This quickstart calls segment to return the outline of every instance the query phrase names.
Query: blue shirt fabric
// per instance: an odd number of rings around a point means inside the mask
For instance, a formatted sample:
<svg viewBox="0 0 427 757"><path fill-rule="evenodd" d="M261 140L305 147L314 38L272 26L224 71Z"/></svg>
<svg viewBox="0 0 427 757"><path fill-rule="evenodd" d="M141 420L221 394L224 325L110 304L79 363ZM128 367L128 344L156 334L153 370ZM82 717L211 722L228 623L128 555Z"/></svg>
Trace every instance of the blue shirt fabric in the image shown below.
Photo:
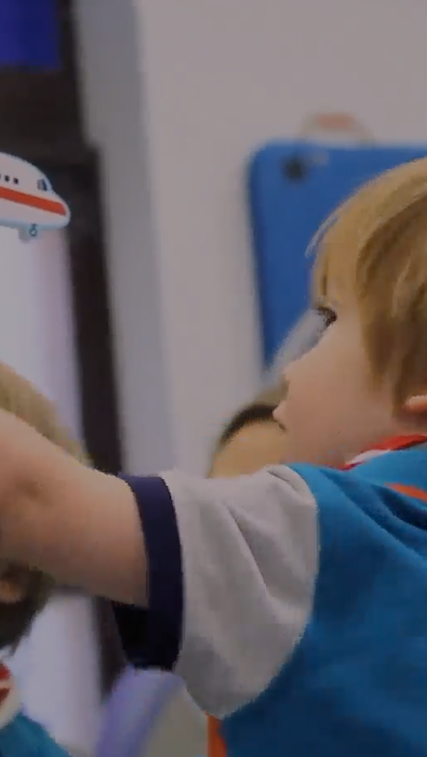
<svg viewBox="0 0 427 757"><path fill-rule="evenodd" d="M20 712L13 720L0 730L0 757L67 757L67 753L55 742L41 726Z"/></svg>

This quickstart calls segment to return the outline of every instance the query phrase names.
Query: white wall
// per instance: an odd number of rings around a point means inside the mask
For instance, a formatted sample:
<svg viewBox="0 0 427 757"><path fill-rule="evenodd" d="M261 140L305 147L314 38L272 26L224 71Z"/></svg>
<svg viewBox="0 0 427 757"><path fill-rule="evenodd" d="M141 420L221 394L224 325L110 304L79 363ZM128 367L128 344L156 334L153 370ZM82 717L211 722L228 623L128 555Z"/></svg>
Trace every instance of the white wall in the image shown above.
<svg viewBox="0 0 427 757"><path fill-rule="evenodd" d="M81 432L76 356L74 346L74 331L68 263L65 238L61 232L52 231L29 243L20 242L16 231L0 227L0 360L7 363L31 381L56 404L63 420L78 438Z"/></svg>
<svg viewBox="0 0 427 757"><path fill-rule="evenodd" d="M423 0L399 0L318 0L155 0L78 0L89 132L104 151L108 191L111 276L121 371L122 399L129 467L142 470L175 462L197 472L205 469L210 442L226 415L255 391L259 377L259 346L242 173L249 153L265 139L295 134L303 115L316 109L350 110L364 120L379 139L427 140L427 102L424 96L427 50L424 39L427 20L427 6Z"/></svg>

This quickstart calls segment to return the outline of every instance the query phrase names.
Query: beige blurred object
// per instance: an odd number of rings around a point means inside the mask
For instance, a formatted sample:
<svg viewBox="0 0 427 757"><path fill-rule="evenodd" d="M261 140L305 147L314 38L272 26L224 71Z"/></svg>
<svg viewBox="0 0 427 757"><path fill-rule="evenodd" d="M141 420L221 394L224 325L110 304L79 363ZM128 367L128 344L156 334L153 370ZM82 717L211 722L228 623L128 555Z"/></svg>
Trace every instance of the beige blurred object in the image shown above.
<svg viewBox="0 0 427 757"><path fill-rule="evenodd" d="M92 757L94 756L85 751L79 748L61 744L61 748L65 750L69 757Z"/></svg>
<svg viewBox="0 0 427 757"><path fill-rule="evenodd" d="M305 139L316 135L322 132L324 133L344 136L354 141L362 143L369 143L374 141L373 135L367 127L355 116L350 113L344 112L319 112L307 115L303 120L298 135Z"/></svg>
<svg viewBox="0 0 427 757"><path fill-rule="evenodd" d="M206 754L206 719L204 714L198 709L183 687L172 697L155 726L147 749L141 753L141 757L199 757Z"/></svg>

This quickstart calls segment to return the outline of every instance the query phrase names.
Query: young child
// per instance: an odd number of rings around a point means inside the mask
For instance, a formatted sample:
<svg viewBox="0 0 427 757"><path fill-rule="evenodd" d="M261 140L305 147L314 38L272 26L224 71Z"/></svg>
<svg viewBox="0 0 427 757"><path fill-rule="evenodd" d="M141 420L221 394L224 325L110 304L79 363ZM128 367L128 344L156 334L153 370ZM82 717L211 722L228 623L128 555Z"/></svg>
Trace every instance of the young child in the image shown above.
<svg viewBox="0 0 427 757"><path fill-rule="evenodd" d="M161 476L116 478L87 469L13 416L0 412L0 551L3 559L39 568L55 577L124 603L115 610L123 641L133 664L176 670L201 708L219 718L229 757L328 755L332 757L421 757L427 750L427 301L427 159L402 166L364 187L336 213L319 233L313 286L315 300L328 328L314 348L287 368L284 383L285 398L274 413L286 433L288 466L278 465L235 479L201 479L172 471Z"/></svg>
<svg viewBox="0 0 427 757"><path fill-rule="evenodd" d="M53 588L53 581L44 573L3 560L0 566L0 648L14 650L29 631L35 617L43 608ZM22 713L16 684L6 665L0 663L0 754L4 757L65 757L66 753L53 741L42 727ZM43 435L81 461L85 463L85 456L80 446L70 438L59 422L52 404L26 380L4 364L0 362L0 407L14 414L33 426Z"/></svg>

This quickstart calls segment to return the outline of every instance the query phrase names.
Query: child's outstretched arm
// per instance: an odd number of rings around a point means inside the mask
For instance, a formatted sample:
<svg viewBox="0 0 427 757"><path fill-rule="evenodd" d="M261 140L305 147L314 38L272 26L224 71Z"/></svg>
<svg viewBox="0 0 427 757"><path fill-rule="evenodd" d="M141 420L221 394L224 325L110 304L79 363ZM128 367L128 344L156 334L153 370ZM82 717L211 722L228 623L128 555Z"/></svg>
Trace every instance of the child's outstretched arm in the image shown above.
<svg viewBox="0 0 427 757"><path fill-rule="evenodd" d="M184 679L191 695L203 710L219 717L232 713L264 691L293 652L310 618L318 566L317 503L308 485L298 473L284 466L236 479L204 479L173 472L153 477L128 477L125 481L86 469L18 421L0 412L0 556L38 567L59 580L118 601L116 616L123 645L133 665L174 670ZM134 604L149 610L125 606Z"/></svg>
<svg viewBox="0 0 427 757"><path fill-rule="evenodd" d="M118 478L95 471L81 464L16 417L0 409L0 558L40 568L61 582L79 587L91 593L143 606L146 600L146 576L145 554L141 521L133 494L127 484Z"/></svg>

